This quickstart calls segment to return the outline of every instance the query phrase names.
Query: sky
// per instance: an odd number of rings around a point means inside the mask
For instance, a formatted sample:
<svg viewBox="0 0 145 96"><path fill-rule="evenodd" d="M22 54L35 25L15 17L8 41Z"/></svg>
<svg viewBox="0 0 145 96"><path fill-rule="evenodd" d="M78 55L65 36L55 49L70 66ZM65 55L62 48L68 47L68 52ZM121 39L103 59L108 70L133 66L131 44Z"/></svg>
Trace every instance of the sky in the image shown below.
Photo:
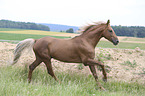
<svg viewBox="0 0 145 96"><path fill-rule="evenodd" d="M145 0L0 0L0 20L3 19L15 21L27 22L42 23L46 23L59 24L77 26L82 26L84 25L92 22L103 21L107 22L108 19L110 19L110 24L113 25L132 26L145 26Z"/></svg>

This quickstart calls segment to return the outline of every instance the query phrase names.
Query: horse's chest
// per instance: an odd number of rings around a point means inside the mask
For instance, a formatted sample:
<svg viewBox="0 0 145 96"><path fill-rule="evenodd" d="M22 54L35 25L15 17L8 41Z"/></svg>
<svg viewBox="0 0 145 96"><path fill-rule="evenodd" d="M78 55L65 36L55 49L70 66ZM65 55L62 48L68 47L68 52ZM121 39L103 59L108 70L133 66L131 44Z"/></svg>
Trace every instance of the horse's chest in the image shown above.
<svg viewBox="0 0 145 96"><path fill-rule="evenodd" d="M95 56L95 52L94 48L90 47L83 47L85 48L80 48L79 52L80 51L79 53L86 56L94 58L93 57Z"/></svg>
<svg viewBox="0 0 145 96"><path fill-rule="evenodd" d="M85 54L86 57L94 58L95 56L95 51L93 50L87 50L81 54Z"/></svg>

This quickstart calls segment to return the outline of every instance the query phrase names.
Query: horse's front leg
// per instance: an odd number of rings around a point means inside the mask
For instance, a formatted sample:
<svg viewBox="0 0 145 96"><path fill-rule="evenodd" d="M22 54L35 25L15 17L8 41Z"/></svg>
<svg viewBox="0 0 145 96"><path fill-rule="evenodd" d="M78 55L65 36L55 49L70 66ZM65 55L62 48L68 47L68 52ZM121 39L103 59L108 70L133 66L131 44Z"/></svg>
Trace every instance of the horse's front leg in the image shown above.
<svg viewBox="0 0 145 96"><path fill-rule="evenodd" d="M101 90L105 90L101 85L99 81L98 82L98 78L95 67L94 65L90 65L89 67L95 79L97 84Z"/></svg>
<svg viewBox="0 0 145 96"><path fill-rule="evenodd" d="M103 81L106 82L107 82L107 74L104 67L104 64L96 60L90 59L88 59L85 63L85 65L89 65L89 66L93 65L97 65L101 67L102 68L103 76L104 74Z"/></svg>

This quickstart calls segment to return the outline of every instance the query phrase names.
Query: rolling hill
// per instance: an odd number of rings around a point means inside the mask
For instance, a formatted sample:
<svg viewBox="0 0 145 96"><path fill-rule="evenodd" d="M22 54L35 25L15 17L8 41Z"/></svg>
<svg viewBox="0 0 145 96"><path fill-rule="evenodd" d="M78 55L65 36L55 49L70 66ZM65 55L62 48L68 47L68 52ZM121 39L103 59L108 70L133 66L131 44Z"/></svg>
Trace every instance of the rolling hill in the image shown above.
<svg viewBox="0 0 145 96"><path fill-rule="evenodd" d="M76 26L71 26L58 24L54 24L42 23L38 23L46 26L49 26L51 32L52 31L56 32L65 31L69 29L69 28L73 28L74 32L76 32L79 28Z"/></svg>

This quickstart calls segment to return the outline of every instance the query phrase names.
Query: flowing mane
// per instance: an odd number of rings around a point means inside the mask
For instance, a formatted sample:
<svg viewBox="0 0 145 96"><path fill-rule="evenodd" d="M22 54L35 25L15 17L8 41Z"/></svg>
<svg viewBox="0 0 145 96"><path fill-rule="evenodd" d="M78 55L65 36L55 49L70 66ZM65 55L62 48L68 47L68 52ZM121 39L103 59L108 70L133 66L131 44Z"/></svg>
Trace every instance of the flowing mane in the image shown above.
<svg viewBox="0 0 145 96"><path fill-rule="evenodd" d="M92 30L90 31L95 30L97 27L94 27L95 26L107 24L105 22L101 21L100 22L93 22L93 24L89 24L81 28L81 31L80 31L81 33L85 33L87 31L92 28ZM93 28L94 27L94 28Z"/></svg>

